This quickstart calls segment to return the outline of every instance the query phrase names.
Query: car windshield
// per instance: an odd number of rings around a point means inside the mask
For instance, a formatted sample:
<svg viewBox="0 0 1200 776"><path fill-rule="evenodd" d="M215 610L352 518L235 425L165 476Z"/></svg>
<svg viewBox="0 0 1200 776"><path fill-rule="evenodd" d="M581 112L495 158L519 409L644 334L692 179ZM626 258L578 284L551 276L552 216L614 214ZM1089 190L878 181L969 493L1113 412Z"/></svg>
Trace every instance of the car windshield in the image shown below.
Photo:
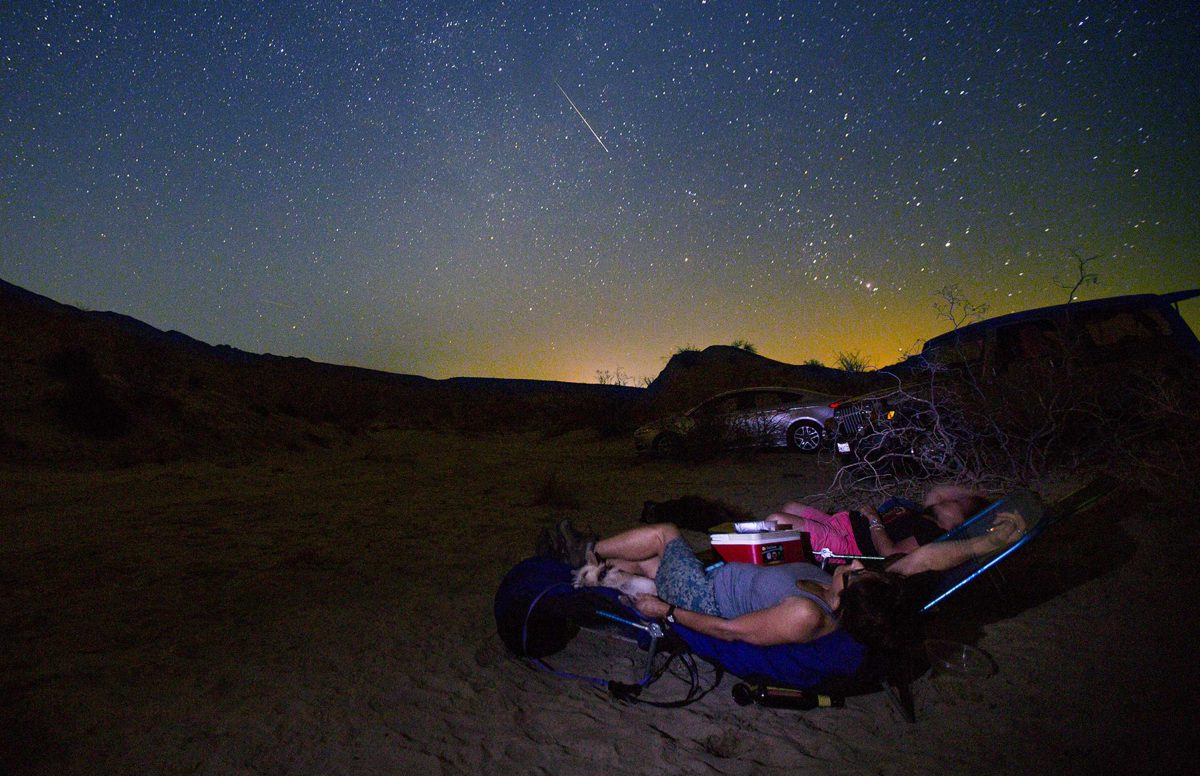
<svg viewBox="0 0 1200 776"><path fill-rule="evenodd" d="M774 407L785 404L802 402L806 397L805 393L774 390L751 390L714 397L696 407L690 414L697 417L725 414L741 411L754 410Z"/></svg>

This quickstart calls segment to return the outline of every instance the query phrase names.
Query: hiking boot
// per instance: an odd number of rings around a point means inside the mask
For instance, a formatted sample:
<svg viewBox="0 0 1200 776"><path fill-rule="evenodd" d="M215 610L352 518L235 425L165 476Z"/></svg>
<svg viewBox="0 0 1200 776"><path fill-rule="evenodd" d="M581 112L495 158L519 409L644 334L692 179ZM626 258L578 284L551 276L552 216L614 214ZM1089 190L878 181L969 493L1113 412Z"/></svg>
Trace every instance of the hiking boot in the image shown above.
<svg viewBox="0 0 1200 776"><path fill-rule="evenodd" d="M573 568L579 568L587 563L589 554L593 552L597 537L584 535L573 526L568 518L564 518L555 527L552 533L552 543L562 551L560 558Z"/></svg>
<svg viewBox="0 0 1200 776"><path fill-rule="evenodd" d="M565 546L561 537L555 527L546 527L540 533L535 545L535 556L563 561L565 562L566 557Z"/></svg>

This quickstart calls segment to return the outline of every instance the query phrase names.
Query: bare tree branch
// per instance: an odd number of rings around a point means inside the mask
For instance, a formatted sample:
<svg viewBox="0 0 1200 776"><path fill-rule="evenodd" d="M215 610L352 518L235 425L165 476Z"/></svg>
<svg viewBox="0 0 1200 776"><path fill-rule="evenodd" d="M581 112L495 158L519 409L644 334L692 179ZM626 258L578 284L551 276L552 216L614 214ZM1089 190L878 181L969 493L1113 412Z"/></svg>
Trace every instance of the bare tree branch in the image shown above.
<svg viewBox="0 0 1200 776"><path fill-rule="evenodd" d="M1099 281L1099 275L1095 272L1089 270L1089 265L1100 258L1097 254L1084 259L1077 251L1072 251L1072 256L1076 262L1076 279L1072 285L1059 284L1064 288L1069 289L1067 303L1076 302L1078 290L1085 285L1097 285Z"/></svg>

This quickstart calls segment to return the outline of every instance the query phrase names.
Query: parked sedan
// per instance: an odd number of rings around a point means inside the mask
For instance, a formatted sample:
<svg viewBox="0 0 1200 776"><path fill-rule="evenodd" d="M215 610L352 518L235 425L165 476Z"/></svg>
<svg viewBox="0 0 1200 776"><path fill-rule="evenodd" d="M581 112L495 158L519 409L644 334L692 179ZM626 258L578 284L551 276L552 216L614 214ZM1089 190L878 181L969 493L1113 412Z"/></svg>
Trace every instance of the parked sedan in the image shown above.
<svg viewBox="0 0 1200 776"><path fill-rule="evenodd" d="M812 392L782 387L756 387L725 392L712 397L684 413L667 417L642 426L633 435L638 452L667 456L679 453L685 443L700 444L710 443L721 448L748 447L786 447L797 452L815 453L821 446L834 419L834 398Z"/></svg>

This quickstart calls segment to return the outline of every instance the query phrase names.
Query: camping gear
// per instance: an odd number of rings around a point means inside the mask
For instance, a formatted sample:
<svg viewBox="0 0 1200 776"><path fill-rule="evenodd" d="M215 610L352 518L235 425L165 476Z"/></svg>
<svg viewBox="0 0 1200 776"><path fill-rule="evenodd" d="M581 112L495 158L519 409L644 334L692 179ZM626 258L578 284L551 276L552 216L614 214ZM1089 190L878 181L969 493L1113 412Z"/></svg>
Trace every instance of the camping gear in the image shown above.
<svg viewBox="0 0 1200 776"><path fill-rule="evenodd" d="M710 687L703 687L700 670L692 653L674 633L668 633L659 622L645 620L636 610L624 604L618 591L601 587L573 588L570 566L557 560L536 557L519 562L503 579L496 593L494 612L500 637L511 653L526 660L534 667L561 677L583 681L608 691L615 698L666 707L682 706L699 699L720 682L721 672L717 671ZM545 659L560 652L577 636L581 629L609 631L635 643L647 654L640 678L632 682L565 671L555 667ZM641 691L659 679L669 669L686 676L686 689L679 699L660 701L639 698Z"/></svg>
<svg viewBox="0 0 1200 776"><path fill-rule="evenodd" d="M840 696L823 694L811 690L759 685L751 686L744 683L737 683L732 689L732 695L736 703L741 706L753 704L775 708L787 708L805 710L820 708L836 708L844 706L844 698Z"/></svg>
<svg viewBox="0 0 1200 776"><path fill-rule="evenodd" d="M833 552L827 547L825 547L813 554L821 559L820 566L826 568L828 559L854 560L871 561L883 561L887 559L883 556L865 555L839 554Z"/></svg>
<svg viewBox="0 0 1200 776"><path fill-rule="evenodd" d="M547 558L533 558L517 564L502 581L495 600L495 614L500 635L511 652L543 670L608 688L615 697L635 702L641 689L653 683L675 660L681 662L690 677L691 687L683 700L656 705L679 706L699 699L719 683L722 669L754 684L812 690L820 694L844 697L888 688L910 722L915 718L908 683L924 666L868 654L866 649L840 629L808 643L762 646L708 637L679 624L667 626L643 619L635 609L621 602L619 592L606 588L573 588L569 566ZM1115 486L1110 480L1097 480L1046 510L1032 491L1017 491L991 505L937 541L974 537L987 530L1000 511L1019 511L1028 521L1022 538L999 551L970 560L939 575L923 609L927 613L1040 534L1053 519L1060 519L1093 505ZM544 659L563 649L581 628L611 627L615 624L649 653L641 680L632 684L565 673L552 668ZM719 668L711 688L701 688L693 655Z"/></svg>
<svg viewBox="0 0 1200 776"><path fill-rule="evenodd" d="M941 573L922 610L928 612L990 568L1022 547L1042 532L1049 525L1046 510L1037 495L1028 490L1018 490L993 503L960 525L935 540L932 544L978 537L990 530L997 514L1006 511L1014 511L1022 515L1026 521L1025 533L1018 540L997 552L970 559L953 568Z"/></svg>
<svg viewBox="0 0 1200 776"><path fill-rule="evenodd" d="M751 533L714 533L709 536L712 547L725 562L735 562L748 563L764 566L807 561L812 555L808 549L807 534L798 530L784 530L782 531L766 531Z"/></svg>
<svg viewBox="0 0 1200 776"><path fill-rule="evenodd" d="M1049 506L1044 506L1036 494L1028 490L1017 490L986 508L959 526L936 539L934 543L973 538L987 532L998 512L1013 511L1020 513L1026 519L1026 529L1023 536L998 552L974 558L940 574L922 610L929 612L985 572L1020 549L1052 524L1093 506L1111 493L1116 487L1116 480L1101 475Z"/></svg>

